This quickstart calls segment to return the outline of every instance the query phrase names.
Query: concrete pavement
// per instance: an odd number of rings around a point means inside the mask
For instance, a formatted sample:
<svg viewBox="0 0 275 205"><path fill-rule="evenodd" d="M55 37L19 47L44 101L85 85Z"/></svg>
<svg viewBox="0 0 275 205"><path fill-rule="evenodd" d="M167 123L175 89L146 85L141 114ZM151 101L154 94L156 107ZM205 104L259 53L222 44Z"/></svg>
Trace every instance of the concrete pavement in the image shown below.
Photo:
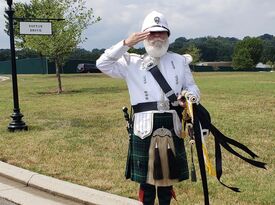
<svg viewBox="0 0 275 205"><path fill-rule="evenodd" d="M91 205L141 205L141 203L135 200L93 189L68 182L60 180L23 169L0 161L0 198L9 200L2 200L8 205L12 205L16 204L25 205L78 205L82 204ZM9 201L14 202L9 204ZM2 205L1 200L0 201L0 205Z"/></svg>
<svg viewBox="0 0 275 205"><path fill-rule="evenodd" d="M60 197L56 196L50 194L36 189L6 178L4 177L0 177L0 197L2 197L2 201L4 205L5 204L10 205L8 204L15 205L19 204L22 205L26 204L41 205L47 204L56 205L79 205L80 203L73 202L69 200L64 199ZM0 203L0 205L2 205L2 203Z"/></svg>
<svg viewBox="0 0 275 205"><path fill-rule="evenodd" d="M5 199L1 198L0 199L0 205L18 205L14 203Z"/></svg>
<svg viewBox="0 0 275 205"><path fill-rule="evenodd" d="M0 83L2 81L9 80L11 78L4 76L0 76Z"/></svg>

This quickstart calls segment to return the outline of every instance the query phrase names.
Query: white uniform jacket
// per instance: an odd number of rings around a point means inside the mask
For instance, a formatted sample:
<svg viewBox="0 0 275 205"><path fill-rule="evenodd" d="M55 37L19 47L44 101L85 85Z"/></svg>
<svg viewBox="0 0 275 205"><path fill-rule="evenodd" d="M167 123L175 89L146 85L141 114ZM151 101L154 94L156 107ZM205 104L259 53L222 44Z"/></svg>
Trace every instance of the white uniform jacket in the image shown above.
<svg viewBox="0 0 275 205"><path fill-rule="evenodd" d="M96 64L98 69L99 69L104 73L115 78L123 78L127 84L129 92L131 104L135 105L139 103L151 102L168 100L162 91L159 85L149 71L144 68L144 55L131 54L127 52L129 47L123 45L123 40L105 51L97 61ZM199 99L199 90L195 83L189 67L190 59L175 53L168 52L163 56L161 57L158 63L158 67L164 77L176 95L180 94L181 90L186 90L190 92ZM144 138L150 135L152 131L153 121L153 113L161 111L148 111L134 114L134 134L142 138ZM180 136L182 126L178 116L174 110L167 111L173 113L174 119L174 129L176 134Z"/></svg>

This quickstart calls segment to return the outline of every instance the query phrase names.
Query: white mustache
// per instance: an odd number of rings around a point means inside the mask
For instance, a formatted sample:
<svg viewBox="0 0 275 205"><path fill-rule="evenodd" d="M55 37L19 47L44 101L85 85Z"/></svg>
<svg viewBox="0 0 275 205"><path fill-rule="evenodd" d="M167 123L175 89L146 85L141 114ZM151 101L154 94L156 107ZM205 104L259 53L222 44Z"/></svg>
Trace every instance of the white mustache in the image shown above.
<svg viewBox="0 0 275 205"><path fill-rule="evenodd" d="M165 41L161 40L163 39L159 40L154 40L156 39L149 41L149 45L157 47L162 47L164 45Z"/></svg>
<svg viewBox="0 0 275 205"><path fill-rule="evenodd" d="M161 38L156 38L152 40L149 40L150 43L159 42L163 42L161 43L165 42L165 40Z"/></svg>

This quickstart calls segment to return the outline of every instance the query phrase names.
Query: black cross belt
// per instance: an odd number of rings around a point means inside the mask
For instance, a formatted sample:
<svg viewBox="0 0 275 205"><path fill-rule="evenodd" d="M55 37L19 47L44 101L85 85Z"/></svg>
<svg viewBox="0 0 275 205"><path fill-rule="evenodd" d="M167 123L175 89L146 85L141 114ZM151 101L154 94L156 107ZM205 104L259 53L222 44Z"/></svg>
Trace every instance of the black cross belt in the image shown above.
<svg viewBox="0 0 275 205"><path fill-rule="evenodd" d="M134 113L137 113L149 111L159 110L158 103L160 102L147 102L143 103L139 103L135 105L132 105L132 107L134 111ZM182 114L183 108L180 106L173 106L169 101L169 110L175 110L177 113L180 119L182 119ZM161 110L164 111L166 110Z"/></svg>
<svg viewBox="0 0 275 205"><path fill-rule="evenodd" d="M134 111L134 113L145 112L145 111L158 110L157 103L158 102L148 102L144 103L139 103L135 105L132 105L132 107Z"/></svg>
<svg viewBox="0 0 275 205"><path fill-rule="evenodd" d="M151 73L155 79L158 83L161 88L165 94L166 96L169 100L171 102L177 101L177 98L174 92L158 68L157 64L156 66L152 67L154 68L149 69L149 73L150 71Z"/></svg>

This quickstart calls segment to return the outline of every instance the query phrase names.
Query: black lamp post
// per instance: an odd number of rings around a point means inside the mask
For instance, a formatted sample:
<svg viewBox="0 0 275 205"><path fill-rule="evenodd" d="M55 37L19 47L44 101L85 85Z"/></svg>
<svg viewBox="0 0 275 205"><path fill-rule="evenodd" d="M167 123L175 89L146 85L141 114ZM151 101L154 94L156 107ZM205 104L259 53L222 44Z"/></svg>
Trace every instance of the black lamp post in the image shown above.
<svg viewBox="0 0 275 205"><path fill-rule="evenodd" d="M19 106L18 88L17 81L17 76L16 61L15 54L14 35L13 20L14 11L12 8L13 1L11 0L7 0L7 3L9 7L5 12L6 12L9 18L9 25L10 45L11 56L12 74L13 95L14 106L13 113L11 116L12 120L9 125L8 128L9 131L24 130L28 130L28 126L26 125L24 121L22 121L23 114L21 114Z"/></svg>

